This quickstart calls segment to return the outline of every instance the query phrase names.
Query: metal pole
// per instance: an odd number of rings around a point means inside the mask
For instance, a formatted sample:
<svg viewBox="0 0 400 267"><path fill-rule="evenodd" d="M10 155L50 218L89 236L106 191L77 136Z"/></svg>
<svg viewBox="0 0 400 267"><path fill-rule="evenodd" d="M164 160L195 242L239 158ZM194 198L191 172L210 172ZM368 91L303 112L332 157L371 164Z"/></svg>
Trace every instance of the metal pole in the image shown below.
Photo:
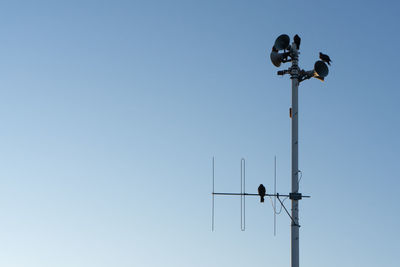
<svg viewBox="0 0 400 267"><path fill-rule="evenodd" d="M292 64L290 71L292 82L292 165L291 172L292 184L292 193L298 193L299 189L298 178L298 115L298 95L299 77L298 56L298 52L295 44L293 43L291 48ZM298 219L299 213L298 200L292 199L292 209L291 211L293 220L291 226L291 267L299 267L299 224Z"/></svg>

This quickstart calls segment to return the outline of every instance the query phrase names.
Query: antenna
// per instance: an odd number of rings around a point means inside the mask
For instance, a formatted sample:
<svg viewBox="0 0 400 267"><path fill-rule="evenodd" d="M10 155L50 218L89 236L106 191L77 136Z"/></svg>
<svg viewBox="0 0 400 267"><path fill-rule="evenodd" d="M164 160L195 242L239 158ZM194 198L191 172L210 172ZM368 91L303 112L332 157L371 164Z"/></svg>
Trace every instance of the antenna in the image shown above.
<svg viewBox="0 0 400 267"><path fill-rule="evenodd" d="M212 159L212 231L214 231L215 209L215 195L224 196L240 196L240 225L241 231L245 231L246 227L245 213L246 209L245 207L246 201L245 203L246 196L253 196L260 197L262 203L265 196L270 197L274 212L274 235L276 235L276 214L281 214L276 212L276 199L278 199L281 205L289 216L293 222L294 220L290 215L284 205L283 201L280 200L279 197L292 198L292 193L288 194L280 194L276 192L276 157L275 155L274 168L274 193L270 194L266 193L265 187L261 184L258 190L258 193L247 193L245 185L246 183L246 161L243 157L241 160L240 177L240 193L220 192L215 192L215 167L214 156ZM301 198L308 198L311 196L304 196L299 194ZM272 203L272 197L274 197L274 203ZM261 186L264 191L260 192Z"/></svg>
<svg viewBox="0 0 400 267"><path fill-rule="evenodd" d="M240 164L240 193L215 193L215 159L213 156L212 161L212 227L211 225L212 231L214 231L215 221L215 195L240 195L240 227L241 231L245 231L246 227L246 222L245 218L246 214L246 210L245 206L246 204L245 200L245 196L249 194L245 193L246 189L246 162L244 158L241 159Z"/></svg>

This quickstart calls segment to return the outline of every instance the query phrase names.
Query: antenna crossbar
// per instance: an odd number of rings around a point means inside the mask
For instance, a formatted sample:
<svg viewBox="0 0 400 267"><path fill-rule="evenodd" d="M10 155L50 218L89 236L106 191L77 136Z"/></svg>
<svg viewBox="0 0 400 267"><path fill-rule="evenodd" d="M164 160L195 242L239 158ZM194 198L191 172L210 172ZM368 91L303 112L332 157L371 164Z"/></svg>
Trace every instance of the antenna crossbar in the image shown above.
<svg viewBox="0 0 400 267"><path fill-rule="evenodd" d="M212 195L235 195L244 196L242 195L249 196L259 196L259 194L253 193L231 193L217 192L213 192ZM292 195L276 194L265 194L265 196L276 197L280 197L278 196L285 197L289 197ZM304 195L301 197L305 198L309 198L312 196L304 196Z"/></svg>

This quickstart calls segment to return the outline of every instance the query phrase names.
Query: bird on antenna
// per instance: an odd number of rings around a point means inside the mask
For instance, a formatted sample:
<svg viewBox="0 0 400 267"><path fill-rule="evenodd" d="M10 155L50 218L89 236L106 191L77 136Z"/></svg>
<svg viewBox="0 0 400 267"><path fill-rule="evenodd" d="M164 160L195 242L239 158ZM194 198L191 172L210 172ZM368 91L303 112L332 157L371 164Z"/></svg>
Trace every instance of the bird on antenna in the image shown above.
<svg viewBox="0 0 400 267"><path fill-rule="evenodd" d="M298 51L300 48L301 38L296 34L294 37L294 43L296 44L297 48Z"/></svg>
<svg viewBox="0 0 400 267"><path fill-rule="evenodd" d="M325 62L330 66L330 64L331 60L329 56L320 52L319 55L320 59Z"/></svg>
<svg viewBox="0 0 400 267"><path fill-rule="evenodd" d="M264 202L264 198L266 194L266 189L263 184L260 184L259 188L258 186L258 193L260 196L260 202Z"/></svg>

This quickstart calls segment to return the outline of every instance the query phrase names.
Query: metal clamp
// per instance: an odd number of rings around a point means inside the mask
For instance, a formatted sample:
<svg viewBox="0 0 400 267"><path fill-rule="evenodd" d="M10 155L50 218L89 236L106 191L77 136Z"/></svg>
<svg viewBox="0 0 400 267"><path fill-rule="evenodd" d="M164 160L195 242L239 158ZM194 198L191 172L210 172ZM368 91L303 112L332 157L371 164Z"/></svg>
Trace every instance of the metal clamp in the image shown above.
<svg viewBox="0 0 400 267"><path fill-rule="evenodd" d="M289 198L292 200L301 200L302 198L302 194L300 193L289 193Z"/></svg>

